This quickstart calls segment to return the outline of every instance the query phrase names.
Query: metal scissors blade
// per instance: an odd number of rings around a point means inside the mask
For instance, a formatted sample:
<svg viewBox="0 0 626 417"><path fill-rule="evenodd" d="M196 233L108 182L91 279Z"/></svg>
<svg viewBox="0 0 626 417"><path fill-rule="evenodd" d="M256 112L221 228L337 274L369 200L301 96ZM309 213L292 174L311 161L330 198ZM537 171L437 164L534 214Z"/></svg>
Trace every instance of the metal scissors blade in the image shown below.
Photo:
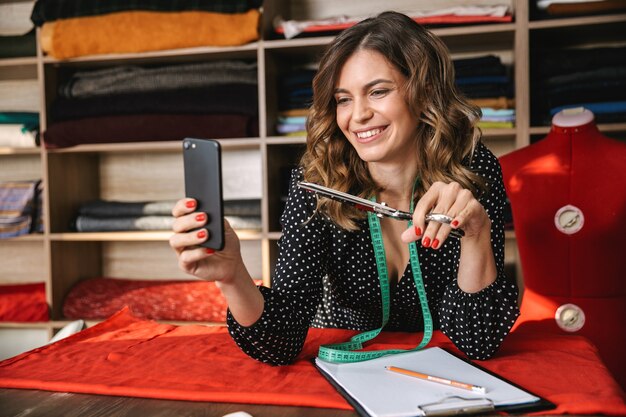
<svg viewBox="0 0 626 417"><path fill-rule="evenodd" d="M403 220L407 221L412 220L412 214L390 207L384 203L375 202L343 192L309 182L300 181L296 184L305 190L313 192L317 194L343 203L353 204L357 209L376 213L379 217L383 216L398 220ZM449 224L453 219L444 215L434 214L426 215L426 222L433 221ZM449 235L454 237L459 238L464 236L464 231L460 229L452 229Z"/></svg>
<svg viewBox="0 0 626 417"><path fill-rule="evenodd" d="M381 203L375 202L359 197L316 184L307 182L298 182L298 186L304 189L334 200L344 203L348 203L353 205L358 209L376 213L379 217L383 216L405 221L412 220L412 216L410 213L395 209L386 205L385 203Z"/></svg>

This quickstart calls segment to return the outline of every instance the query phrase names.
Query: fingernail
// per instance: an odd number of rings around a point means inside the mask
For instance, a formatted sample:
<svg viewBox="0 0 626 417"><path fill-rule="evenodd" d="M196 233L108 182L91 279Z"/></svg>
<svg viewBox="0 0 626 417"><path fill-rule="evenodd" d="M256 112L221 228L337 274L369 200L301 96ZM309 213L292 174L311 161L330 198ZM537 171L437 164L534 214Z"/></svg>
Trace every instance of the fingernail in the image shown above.
<svg viewBox="0 0 626 417"><path fill-rule="evenodd" d="M215 251L212 249L206 248L205 251L208 254L213 254Z"/></svg>
<svg viewBox="0 0 626 417"><path fill-rule="evenodd" d="M422 246L427 248L430 247L430 238L428 237L426 237L422 239Z"/></svg>
<svg viewBox="0 0 626 417"><path fill-rule="evenodd" d="M438 239L434 239L432 243L432 247L433 249L437 249L439 245L439 243Z"/></svg>
<svg viewBox="0 0 626 417"><path fill-rule="evenodd" d="M194 208L196 204L194 200L190 200L185 203L187 208Z"/></svg>
<svg viewBox="0 0 626 417"><path fill-rule="evenodd" d="M195 220L198 221L204 221L205 219L205 215L204 213L200 213L195 216Z"/></svg>
<svg viewBox="0 0 626 417"><path fill-rule="evenodd" d="M204 230L202 230L198 232L197 235L198 238L202 239L206 237L206 231Z"/></svg>
<svg viewBox="0 0 626 417"><path fill-rule="evenodd" d="M456 220L454 220L451 222L451 226L453 227L457 227L459 224L460 223Z"/></svg>
<svg viewBox="0 0 626 417"><path fill-rule="evenodd" d="M417 226L415 226L415 232L416 236L421 236L422 233L421 228L420 228Z"/></svg>

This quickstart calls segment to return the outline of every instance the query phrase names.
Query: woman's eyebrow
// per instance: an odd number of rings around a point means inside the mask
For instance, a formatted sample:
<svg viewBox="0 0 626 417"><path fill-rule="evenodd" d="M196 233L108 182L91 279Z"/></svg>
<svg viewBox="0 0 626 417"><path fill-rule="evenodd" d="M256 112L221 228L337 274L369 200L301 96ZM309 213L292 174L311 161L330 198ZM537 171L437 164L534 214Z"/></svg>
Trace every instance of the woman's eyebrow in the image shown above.
<svg viewBox="0 0 626 417"><path fill-rule="evenodd" d="M365 91L369 89L378 84L385 83L391 83L391 84L395 83L391 80L385 79L376 79L372 81L371 81L364 85L363 90ZM335 94L342 93L349 93L349 91L345 89L340 88L336 88L334 92Z"/></svg>

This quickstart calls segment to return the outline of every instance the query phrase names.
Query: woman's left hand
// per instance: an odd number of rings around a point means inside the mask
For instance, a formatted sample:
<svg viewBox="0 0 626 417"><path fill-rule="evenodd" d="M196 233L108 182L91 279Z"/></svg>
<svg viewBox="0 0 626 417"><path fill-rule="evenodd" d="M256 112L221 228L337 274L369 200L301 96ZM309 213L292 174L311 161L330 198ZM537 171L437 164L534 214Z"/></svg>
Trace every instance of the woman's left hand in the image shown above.
<svg viewBox="0 0 626 417"><path fill-rule="evenodd" d="M449 236L452 229L462 229L465 233L463 240L475 239L486 233L490 233L491 222L483 206L474 196L471 191L463 188L459 183L454 182L448 183L434 182L418 202L413 213L413 227L403 231L402 240L407 243L421 238L422 246L439 249ZM445 214L453 219L450 225L433 221L427 223L425 219L426 215L431 213Z"/></svg>

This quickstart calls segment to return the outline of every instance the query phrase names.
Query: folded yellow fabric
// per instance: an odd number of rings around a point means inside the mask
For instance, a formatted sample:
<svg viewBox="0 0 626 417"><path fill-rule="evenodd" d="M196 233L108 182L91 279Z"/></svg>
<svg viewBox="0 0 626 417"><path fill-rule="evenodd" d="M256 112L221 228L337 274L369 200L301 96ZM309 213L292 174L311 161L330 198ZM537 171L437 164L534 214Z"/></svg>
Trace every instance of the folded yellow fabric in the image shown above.
<svg viewBox="0 0 626 417"><path fill-rule="evenodd" d="M48 22L43 25L41 39L42 48L44 52L56 58L61 59L90 55L117 53L133 53L169 49L209 46L236 46L259 40L258 27L260 12L256 9L252 9L247 12L231 14L197 11L175 12L159 12L137 11L113 13L104 15L64 19L53 22Z"/></svg>

